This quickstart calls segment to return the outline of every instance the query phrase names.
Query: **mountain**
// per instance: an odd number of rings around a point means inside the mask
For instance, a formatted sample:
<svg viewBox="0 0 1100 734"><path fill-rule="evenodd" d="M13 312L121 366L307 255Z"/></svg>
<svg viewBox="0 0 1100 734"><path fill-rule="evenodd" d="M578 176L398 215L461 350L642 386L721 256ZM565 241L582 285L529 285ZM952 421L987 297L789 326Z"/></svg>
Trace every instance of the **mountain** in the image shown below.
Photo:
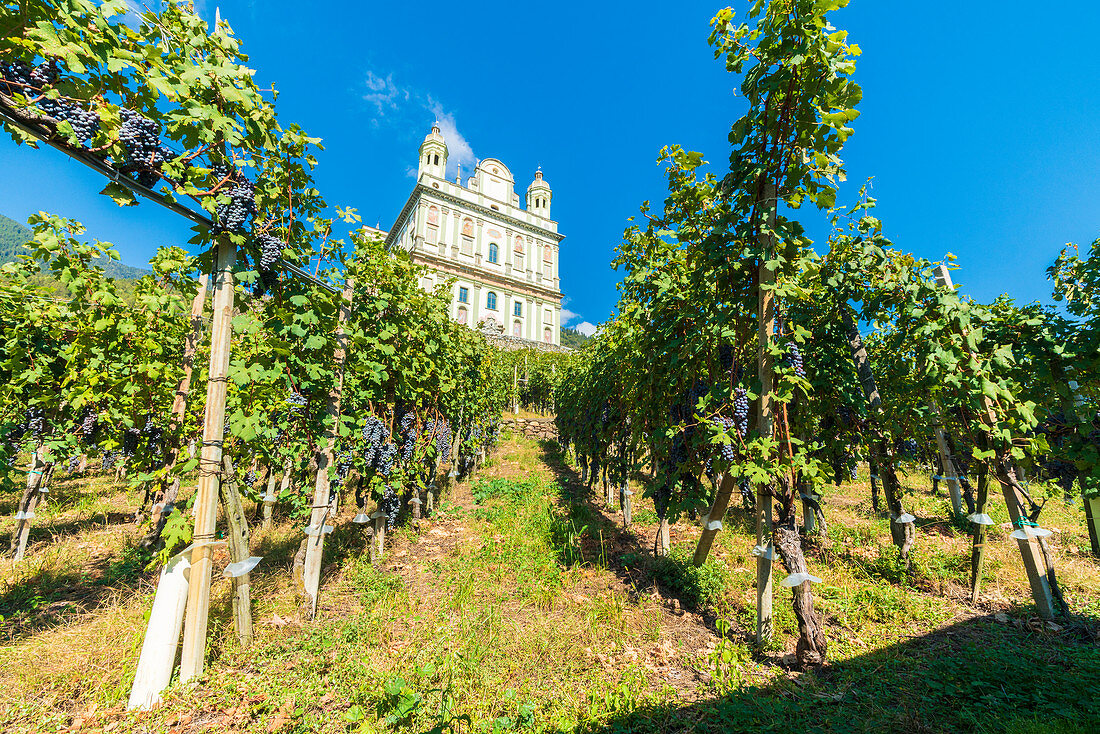
<svg viewBox="0 0 1100 734"><path fill-rule="evenodd" d="M10 218L0 214L0 264L16 260L19 254L24 252L23 244L33 239L33 233L26 227ZM150 270L123 264L117 261L110 261L103 265L106 276L120 280L134 280L150 273Z"/></svg>
<svg viewBox="0 0 1100 734"><path fill-rule="evenodd" d="M575 349L580 348L590 338L570 327L561 327L561 334L560 341L561 345L567 347Z"/></svg>

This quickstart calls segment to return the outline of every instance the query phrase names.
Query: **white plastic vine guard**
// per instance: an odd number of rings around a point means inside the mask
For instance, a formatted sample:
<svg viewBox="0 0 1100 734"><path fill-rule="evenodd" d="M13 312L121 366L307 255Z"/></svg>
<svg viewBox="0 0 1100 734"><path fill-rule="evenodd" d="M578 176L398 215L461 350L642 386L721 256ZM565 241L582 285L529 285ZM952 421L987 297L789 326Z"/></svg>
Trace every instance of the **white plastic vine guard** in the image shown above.
<svg viewBox="0 0 1100 734"><path fill-rule="evenodd" d="M251 556L247 559L233 563L228 564L223 573L223 577L231 578L241 576L250 572L262 559L262 557Z"/></svg>
<svg viewBox="0 0 1100 734"><path fill-rule="evenodd" d="M177 558L182 556L190 562L190 557L189 553L196 548L201 547L219 547L228 545L226 540L207 540L192 543L185 547L174 555L173 559Z"/></svg>
<svg viewBox="0 0 1100 734"><path fill-rule="evenodd" d="M371 519L388 518L387 513L381 511L377 511L371 515Z"/></svg>
<svg viewBox="0 0 1100 734"><path fill-rule="evenodd" d="M894 520L899 524L910 524L915 522L916 518L912 515L908 513L904 513Z"/></svg>
<svg viewBox="0 0 1100 734"><path fill-rule="evenodd" d="M23 512L25 511L18 511L14 519L17 520L29 520L35 518L35 513L32 511Z"/></svg>
<svg viewBox="0 0 1100 734"><path fill-rule="evenodd" d="M796 573L788 576L781 581L780 585L784 587L795 587L807 581L814 583L821 583L822 579L819 578L808 573Z"/></svg>
<svg viewBox="0 0 1100 734"><path fill-rule="evenodd" d="M42 487L37 491L41 494L48 494L49 492L49 488L47 487Z"/></svg>
<svg viewBox="0 0 1100 734"><path fill-rule="evenodd" d="M968 516L968 518L972 523L982 525L991 525L995 524L992 518L988 514L982 513L975 513Z"/></svg>
<svg viewBox="0 0 1100 734"><path fill-rule="evenodd" d="M422 504L423 502L421 499L413 497L409 501L410 504Z"/></svg>
<svg viewBox="0 0 1100 734"><path fill-rule="evenodd" d="M1043 538L1051 535L1051 531L1045 529L1040 527L1033 527L1030 526L1013 531L1010 535L1010 537L1020 540L1028 540L1032 537Z"/></svg>
<svg viewBox="0 0 1100 734"><path fill-rule="evenodd" d="M758 545L752 549L751 554L756 557L762 557L768 560L774 560L774 548L770 543L767 547Z"/></svg>
<svg viewBox="0 0 1100 734"><path fill-rule="evenodd" d="M364 513L358 513L352 520L353 523L360 524L365 524L370 522L370 517Z"/></svg>
<svg viewBox="0 0 1100 734"><path fill-rule="evenodd" d="M334 527L330 525L323 525L318 532L318 526L312 525L306 527L304 531L307 536L315 536L319 534L327 534L334 531Z"/></svg>
<svg viewBox="0 0 1100 734"><path fill-rule="evenodd" d="M718 520L715 520L706 522L705 529L711 531L718 531L722 530L723 526L722 521Z"/></svg>
<svg viewBox="0 0 1100 734"><path fill-rule="evenodd" d="M448 475L449 478L457 478L458 474L456 470L451 470Z"/></svg>
<svg viewBox="0 0 1100 734"><path fill-rule="evenodd" d="M625 496L633 496L634 492L630 490L624 490L623 492Z"/></svg>

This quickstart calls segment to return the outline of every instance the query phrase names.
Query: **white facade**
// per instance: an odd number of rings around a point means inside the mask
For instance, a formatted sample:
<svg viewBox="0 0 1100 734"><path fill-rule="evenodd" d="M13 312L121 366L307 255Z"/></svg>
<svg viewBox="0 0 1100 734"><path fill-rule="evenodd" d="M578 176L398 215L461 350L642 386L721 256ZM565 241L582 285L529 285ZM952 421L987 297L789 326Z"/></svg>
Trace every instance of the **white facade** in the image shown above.
<svg viewBox="0 0 1100 734"><path fill-rule="evenodd" d="M436 125L420 148L417 184L386 238L387 249L398 246L410 252L414 262L430 269L422 284L427 289L453 278L452 317L473 327L493 320L507 335L556 345L560 345L561 293L558 267L561 236L550 216L552 192L539 170L526 192L526 208L521 208L511 171L497 159L482 160L463 186L460 177L453 182L445 180L447 147Z"/></svg>

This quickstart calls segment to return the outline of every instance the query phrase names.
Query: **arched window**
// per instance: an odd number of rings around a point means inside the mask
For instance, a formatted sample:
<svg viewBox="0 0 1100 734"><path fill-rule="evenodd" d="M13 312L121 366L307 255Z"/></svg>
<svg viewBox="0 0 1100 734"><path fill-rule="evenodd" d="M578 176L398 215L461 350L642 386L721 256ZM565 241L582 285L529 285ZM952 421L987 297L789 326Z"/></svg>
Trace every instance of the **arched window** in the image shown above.
<svg viewBox="0 0 1100 734"><path fill-rule="evenodd" d="M549 328L544 328L544 342L548 344L552 343L552 330Z"/></svg>
<svg viewBox="0 0 1100 734"><path fill-rule="evenodd" d="M513 336L518 338L522 338L522 325L520 321L516 320L513 325Z"/></svg>
<svg viewBox="0 0 1100 734"><path fill-rule="evenodd" d="M490 310L496 310L497 306L497 296L495 292L489 291L487 294L486 307Z"/></svg>
<svg viewBox="0 0 1100 734"><path fill-rule="evenodd" d="M488 259L490 263L498 263L499 257L499 251L498 244L490 242L488 250Z"/></svg>
<svg viewBox="0 0 1100 734"><path fill-rule="evenodd" d="M459 307L457 314L457 322L460 324L467 324L467 309Z"/></svg>
<svg viewBox="0 0 1100 734"><path fill-rule="evenodd" d="M514 241L514 252L513 257L514 267L519 270L523 270L524 266L523 259L524 258L525 244L522 237L517 236Z"/></svg>
<svg viewBox="0 0 1100 734"><path fill-rule="evenodd" d="M439 157L437 153L435 156L434 154L434 164L437 165L439 164Z"/></svg>

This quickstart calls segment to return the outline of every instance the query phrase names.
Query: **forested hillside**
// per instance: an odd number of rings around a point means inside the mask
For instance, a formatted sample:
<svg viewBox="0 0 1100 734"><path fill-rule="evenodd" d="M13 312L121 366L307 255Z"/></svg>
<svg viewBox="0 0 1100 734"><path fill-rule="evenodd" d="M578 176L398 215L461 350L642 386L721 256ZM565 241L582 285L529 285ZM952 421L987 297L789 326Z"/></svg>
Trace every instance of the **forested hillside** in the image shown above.
<svg viewBox="0 0 1100 734"><path fill-rule="evenodd" d="M23 244L33 238L30 230L18 222L0 213L0 264L15 260L20 253ZM104 265L106 273L109 277L121 279L136 279L148 274L149 270L135 267L112 261Z"/></svg>

